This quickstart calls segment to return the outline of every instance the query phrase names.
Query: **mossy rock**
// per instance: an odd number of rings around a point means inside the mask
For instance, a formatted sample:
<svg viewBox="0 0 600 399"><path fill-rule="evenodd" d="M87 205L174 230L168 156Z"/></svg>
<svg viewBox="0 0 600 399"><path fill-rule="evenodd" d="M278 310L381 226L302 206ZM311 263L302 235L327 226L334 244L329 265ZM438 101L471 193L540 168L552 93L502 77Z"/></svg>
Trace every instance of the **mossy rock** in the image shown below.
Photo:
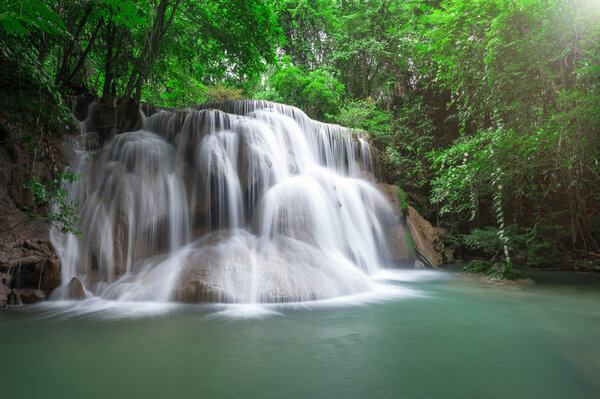
<svg viewBox="0 0 600 399"><path fill-rule="evenodd" d="M403 212L403 213L407 213L409 209L409 206L407 200L407 194L399 187L398 186L398 191L397 193L399 204Z"/></svg>

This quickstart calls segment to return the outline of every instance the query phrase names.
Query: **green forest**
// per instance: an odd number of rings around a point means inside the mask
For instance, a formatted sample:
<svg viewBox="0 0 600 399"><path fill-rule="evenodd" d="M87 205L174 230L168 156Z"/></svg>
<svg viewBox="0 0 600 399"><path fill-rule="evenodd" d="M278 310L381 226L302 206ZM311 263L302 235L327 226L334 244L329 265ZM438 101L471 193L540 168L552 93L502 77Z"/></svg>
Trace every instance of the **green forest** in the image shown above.
<svg viewBox="0 0 600 399"><path fill-rule="evenodd" d="M145 102L164 107L186 107L209 101L250 98L296 105L314 119L367 132L377 150L380 179L402 187L401 198L450 234L445 238L460 259L485 258L469 267L509 277L513 266L550 267L559 265L586 270L600 270L600 2L596 0L214 0L69 0L2 0L0 4L0 101L3 120L26 125L40 141L72 122L66 97L87 95L124 107Z"/></svg>

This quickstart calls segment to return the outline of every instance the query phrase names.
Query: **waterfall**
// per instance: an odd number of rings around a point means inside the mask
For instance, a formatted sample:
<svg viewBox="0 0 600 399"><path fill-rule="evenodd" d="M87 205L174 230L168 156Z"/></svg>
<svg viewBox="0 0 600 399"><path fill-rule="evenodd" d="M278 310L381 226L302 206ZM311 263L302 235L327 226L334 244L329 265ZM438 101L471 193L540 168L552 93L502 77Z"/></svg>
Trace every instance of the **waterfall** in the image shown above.
<svg viewBox="0 0 600 399"><path fill-rule="evenodd" d="M82 281L88 294L114 300L251 303L317 300L369 291L373 286L370 276L387 262L386 231L398 221L386 199L366 177L371 176L373 167L370 147L363 137L340 126L313 121L297 108L258 100L244 100L205 104L195 109L157 112L143 117L142 130L117 134L101 145L81 122L82 134L72 143L73 157L68 172L84 176L66 187L73 198L80 202L80 229L84 232L81 238L53 233L53 240L63 260L63 283L75 276ZM67 296L67 290L63 288L58 295Z"/></svg>

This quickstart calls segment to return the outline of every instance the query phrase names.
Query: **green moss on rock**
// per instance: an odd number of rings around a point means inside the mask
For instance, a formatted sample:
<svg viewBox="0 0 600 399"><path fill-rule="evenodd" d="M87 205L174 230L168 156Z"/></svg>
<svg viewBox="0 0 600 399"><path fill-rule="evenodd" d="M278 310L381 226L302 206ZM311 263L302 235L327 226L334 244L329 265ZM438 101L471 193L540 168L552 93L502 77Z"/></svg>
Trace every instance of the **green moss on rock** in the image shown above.
<svg viewBox="0 0 600 399"><path fill-rule="evenodd" d="M399 186L398 188L398 198L399 204L401 208L404 212L408 212L409 206L407 202L407 195Z"/></svg>

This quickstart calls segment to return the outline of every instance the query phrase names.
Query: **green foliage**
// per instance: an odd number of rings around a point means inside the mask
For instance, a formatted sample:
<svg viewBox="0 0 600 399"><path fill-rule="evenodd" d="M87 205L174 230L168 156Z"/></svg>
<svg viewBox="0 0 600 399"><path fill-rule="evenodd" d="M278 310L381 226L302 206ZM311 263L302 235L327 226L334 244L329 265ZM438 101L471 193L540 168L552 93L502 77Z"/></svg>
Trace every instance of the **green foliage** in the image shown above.
<svg viewBox="0 0 600 399"><path fill-rule="evenodd" d="M220 0L202 1L194 0L143 2L135 0L68 1L28 0L4 0L0 14L0 47L7 59L12 59L14 44L18 44L18 55L31 55L44 69L63 93L119 96L154 99L163 97L166 102L179 103L196 95L198 90L224 79L239 86L256 84L267 65L275 62L275 50L282 40L281 31L277 24L277 0Z"/></svg>
<svg viewBox="0 0 600 399"><path fill-rule="evenodd" d="M408 247L409 254L411 257L415 257L416 255L416 244L412 235L408 230L406 230L406 234Z"/></svg>
<svg viewBox="0 0 600 399"><path fill-rule="evenodd" d="M154 58L148 84L154 90L160 90L163 85L166 92L176 89L175 85L164 78L173 77L183 82L178 82L183 91L190 89L192 104L201 97L194 97L193 92L202 92L203 86L213 86L223 80L228 87L236 87L246 90L253 87L260 79L262 72L276 60L275 50L282 40L281 30L277 24L276 6L278 2L273 0L213 0L205 2L188 0L181 2L163 39L168 45L162 46L160 54ZM189 79L193 80L191 84L184 82Z"/></svg>
<svg viewBox="0 0 600 399"><path fill-rule="evenodd" d="M48 34L61 35L66 35L65 26L53 7L54 2L41 0L3 0L1 5L0 14L0 26L8 36L16 36L22 39L26 39L31 34L37 32L43 32Z"/></svg>
<svg viewBox="0 0 600 399"><path fill-rule="evenodd" d="M558 264L565 260L567 251L564 243L568 237L568 233L564 227L559 225L548 225L539 220L533 227L527 227L523 229L522 240L519 240L519 248L527 266L536 267Z"/></svg>
<svg viewBox="0 0 600 399"><path fill-rule="evenodd" d="M562 226L545 224L542 219L538 217L538 222L532 227L520 227L516 223L505 227L504 232L510 238L508 248L513 255L515 262L529 267L538 267L557 264L565 260L566 250L564 243L568 237L568 233ZM479 251L484 255L493 260L498 260L502 255L504 243L500 235L500 228L488 226L483 229L474 229L463 235L456 235L457 244L473 250Z"/></svg>
<svg viewBox="0 0 600 399"><path fill-rule="evenodd" d="M493 280L519 280L527 278L521 273L512 269L509 265L499 262L492 262L481 260L472 260L463 270L463 272L471 274L481 274Z"/></svg>
<svg viewBox="0 0 600 399"><path fill-rule="evenodd" d="M415 23L415 12L420 2L415 1L357 0L349 0L336 3L335 13L337 20L331 33L334 43L332 44L331 63L339 71L340 81L345 84L347 92L351 98L360 99L373 98L388 110L399 108L410 86L411 66L411 59L415 54L419 27Z"/></svg>
<svg viewBox="0 0 600 399"><path fill-rule="evenodd" d="M318 69L310 72L304 70L297 66L291 64L291 59L287 57L280 68L271 75L262 91L255 93L254 98L280 102L299 107L305 111L310 117L320 120L329 121L338 113L344 88L342 84L327 71Z"/></svg>
<svg viewBox="0 0 600 399"><path fill-rule="evenodd" d="M340 111L336 118L336 122L342 125L350 128L368 132L374 141L381 146L391 141L393 133L392 122L393 116L391 112L382 110L378 108L376 102L370 97L365 100L348 101Z"/></svg>
<svg viewBox="0 0 600 399"><path fill-rule="evenodd" d="M243 91L240 89L231 88L227 87L222 84L217 84L217 85L209 87L206 96L208 101L216 101L235 100L244 99Z"/></svg>
<svg viewBox="0 0 600 399"><path fill-rule="evenodd" d="M462 244L466 247L472 249L481 250L486 255L493 259L498 257L498 254L502 251L503 244L498 234L499 229L494 227L489 226L483 229L472 229L469 233L462 236Z"/></svg>
<svg viewBox="0 0 600 399"><path fill-rule="evenodd" d="M43 125L59 126L70 114L55 83L54 78L45 67L39 49L34 45L41 36L49 40L70 37L54 8L52 2L35 0L27 0L21 1L5 0L0 9L0 66L2 70L0 77L0 103L7 111L6 120L13 125L23 128L32 125L37 129Z"/></svg>
<svg viewBox="0 0 600 399"><path fill-rule="evenodd" d="M337 28L338 21L334 12L335 4L332 0L283 0L279 17L279 22L286 39L283 48L285 54L289 56L293 64L310 71L321 68L329 54L331 41L330 33Z"/></svg>
<svg viewBox="0 0 600 399"><path fill-rule="evenodd" d="M398 200L401 208L404 212L408 212L409 208L409 206L407 200L407 194L400 188L398 188Z"/></svg>
<svg viewBox="0 0 600 399"><path fill-rule="evenodd" d="M441 204L441 213L457 214L464 219L489 223L481 213L491 201L499 228L500 216L522 223L522 227L531 227L535 224L534 214L549 214L569 208L571 244L585 248L598 247L598 242L593 239L590 218L599 209L592 196L600 187L600 175L596 165L600 148L598 138L598 68L600 7L589 2L550 1L499 1L447 1L424 17L435 29L428 30L429 44L428 52L435 61L428 73L434 75L433 84L452 93L449 108L455 107L462 135L450 148L437 152L433 158L437 176L432 183L432 200Z"/></svg>
<svg viewBox="0 0 600 399"><path fill-rule="evenodd" d="M72 174L59 172L53 180L47 185L40 182L37 178L33 177L28 183L24 184L24 188L30 190L33 194L38 206L50 205L50 209L45 216L41 216L37 213L30 211L30 217L35 220L42 220L57 227L61 232L79 235L83 232L77 228L77 222L81 219L77 212L78 202L70 199L68 193L62 186L64 181L73 182L79 180L82 176Z"/></svg>

